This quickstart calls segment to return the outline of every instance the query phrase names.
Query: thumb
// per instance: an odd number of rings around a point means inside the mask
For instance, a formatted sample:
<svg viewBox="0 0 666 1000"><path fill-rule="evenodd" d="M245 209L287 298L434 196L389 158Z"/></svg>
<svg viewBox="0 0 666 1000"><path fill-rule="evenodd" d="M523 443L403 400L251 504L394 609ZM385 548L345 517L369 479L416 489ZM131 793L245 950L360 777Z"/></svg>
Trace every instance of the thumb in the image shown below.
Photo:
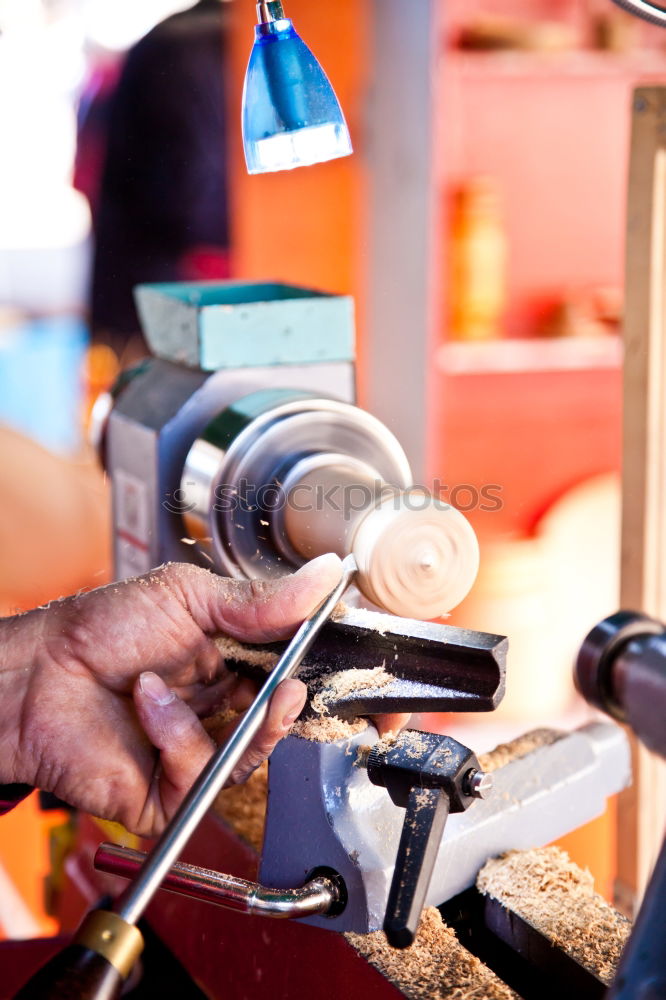
<svg viewBox="0 0 666 1000"><path fill-rule="evenodd" d="M144 672L139 676L134 689L134 701L139 719L149 740L160 752L159 782L152 787L140 825L141 832L157 833L172 816L214 752L215 746L192 710L165 683L156 673ZM241 782L270 755L278 741L285 735L302 708L306 698L306 688L300 681L290 680L280 685L271 700L267 716L250 746L232 774L231 783Z"/></svg>
<svg viewBox="0 0 666 1000"><path fill-rule="evenodd" d="M290 635L339 582L343 570L339 557L331 553L319 557L305 564L294 574L271 581L239 581L221 577L206 571L198 573L184 573L177 579L191 614L205 632L219 631L244 641L261 642L272 641Z"/></svg>

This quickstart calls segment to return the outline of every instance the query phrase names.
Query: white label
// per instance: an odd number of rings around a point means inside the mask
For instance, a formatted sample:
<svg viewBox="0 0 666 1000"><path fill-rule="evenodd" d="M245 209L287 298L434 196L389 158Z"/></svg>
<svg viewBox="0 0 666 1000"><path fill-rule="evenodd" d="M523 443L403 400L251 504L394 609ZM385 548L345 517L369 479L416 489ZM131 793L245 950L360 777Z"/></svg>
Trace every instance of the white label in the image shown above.
<svg viewBox="0 0 666 1000"><path fill-rule="evenodd" d="M125 537L118 535L117 542L116 576L120 579L125 579L141 575L147 572L152 568L148 551L135 545Z"/></svg>
<svg viewBox="0 0 666 1000"><path fill-rule="evenodd" d="M143 574L152 568L149 548L150 526L149 495L147 486L142 480L118 468L114 474L114 489L116 536L116 576L121 579Z"/></svg>
<svg viewBox="0 0 666 1000"><path fill-rule="evenodd" d="M114 474L115 508L115 517L118 530L138 543L148 546L150 529L148 490L144 482L134 476L119 469Z"/></svg>

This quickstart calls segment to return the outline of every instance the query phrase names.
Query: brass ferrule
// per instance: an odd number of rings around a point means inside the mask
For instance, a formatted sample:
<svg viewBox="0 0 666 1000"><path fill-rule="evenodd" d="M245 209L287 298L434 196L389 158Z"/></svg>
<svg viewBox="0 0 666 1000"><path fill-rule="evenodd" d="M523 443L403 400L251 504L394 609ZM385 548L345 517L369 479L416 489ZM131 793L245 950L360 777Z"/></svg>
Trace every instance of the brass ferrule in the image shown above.
<svg viewBox="0 0 666 1000"><path fill-rule="evenodd" d="M77 932L74 943L88 948L104 957L119 973L124 979L128 977L144 946L143 938L140 931L132 924L128 923L118 915L110 911L95 910L87 914Z"/></svg>
<svg viewBox="0 0 666 1000"><path fill-rule="evenodd" d="M278 0L260 0L257 4L257 14L258 22L262 24L271 23L284 18L283 4Z"/></svg>

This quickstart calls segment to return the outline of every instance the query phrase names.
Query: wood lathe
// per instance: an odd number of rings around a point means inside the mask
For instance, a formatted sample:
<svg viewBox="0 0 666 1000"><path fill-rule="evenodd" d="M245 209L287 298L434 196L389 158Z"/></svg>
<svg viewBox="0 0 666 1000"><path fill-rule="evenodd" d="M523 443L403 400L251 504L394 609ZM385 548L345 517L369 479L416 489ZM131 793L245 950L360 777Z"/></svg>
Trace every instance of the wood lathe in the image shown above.
<svg viewBox="0 0 666 1000"><path fill-rule="evenodd" d="M492 711L504 695L507 639L419 620L444 614L464 597L476 576L479 547L464 516L412 484L406 456L389 430L354 405L351 302L288 286L224 285L140 287L137 299L155 357L126 375L98 411L100 445L113 486L116 573L120 579L173 559L194 562L237 577L269 578L285 573L320 551L335 551L344 558L344 580L289 644L249 648L221 639L227 665L263 684L256 702L205 771L150 854L109 843L98 848L93 872L89 860L100 839L91 820L82 824L79 849L68 861L72 888L89 906L107 894L118 896L120 876L134 880L112 906L91 911L67 950L22 990L19 997L115 997L135 964L143 942L135 925L142 915L207 997L332 997L343 993L375 997L515 996L516 974L486 949L480 962L463 926L477 877L489 857L545 844L593 818L629 779L629 753L624 735L613 723L596 723L573 733L541 733L486 761L449 736L410 730L381 741L367 717L393 712ZM311 695L300 721L271 757L266 792L258 797L260 857L234 830L221 790L235 747L259 717L276 681L299 667ZM558 980L535 960L531 987L517 977L523 997L552 995L553 984L580 983L597 997L614 963L592 970L575 955ZM424 955L441 956L423 978ZM401 964L393 956L406 947L410 959ZM353 605L372 601L383 613Z"/></svg>

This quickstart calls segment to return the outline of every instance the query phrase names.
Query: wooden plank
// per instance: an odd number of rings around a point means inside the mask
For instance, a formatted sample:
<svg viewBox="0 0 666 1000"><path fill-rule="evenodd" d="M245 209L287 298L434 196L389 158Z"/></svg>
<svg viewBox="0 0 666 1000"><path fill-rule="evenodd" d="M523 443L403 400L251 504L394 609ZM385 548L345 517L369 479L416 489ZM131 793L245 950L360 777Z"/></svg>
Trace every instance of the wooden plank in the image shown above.
<svg viewBox="0 0 666 1000"><path fill-rule="evenodd" d="M621 593L621 607L639 610L666 621L666 87L641 87L634 91L627 223L624 391L623 496ZM633 740L634 784L621 798L618 813L618 859L616 897L619 906L634 912L661 845L666 819L666 765Z"/></svg>
<svg viewBox="0 0 666 1000"><path fill-rule="evenodd" d="M409 458L416 481L423 484L428 463L428 424L434 340L441 310L438 291L440 282L441 216L439 210L437 152L436 70L439 58L441 5L435 0L372 0L371 67L372 91L370 96L366 153L368 250L365 266L366 289L363 403L397 435Z"/></svg>

